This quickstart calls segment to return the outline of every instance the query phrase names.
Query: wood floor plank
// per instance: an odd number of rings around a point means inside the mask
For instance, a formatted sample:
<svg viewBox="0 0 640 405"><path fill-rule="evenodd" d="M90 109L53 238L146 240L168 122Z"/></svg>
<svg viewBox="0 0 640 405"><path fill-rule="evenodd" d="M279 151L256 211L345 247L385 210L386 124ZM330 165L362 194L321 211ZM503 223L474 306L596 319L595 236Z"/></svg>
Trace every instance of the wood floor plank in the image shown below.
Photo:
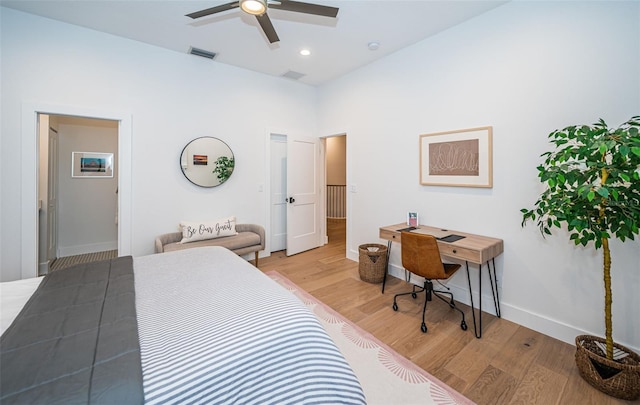
<svg viewBox="0 0 640 405"><path fill-rule="evenodd" d="M539 365L558 372L564 375L570 375L575 372L577 372L575 364L575 347L567 344L556 339L542 335L543 339L542 343L543 349L538 352L535 362Z"/></svg>
<svg viewBox="0 0 640 405"><path fill-rule="evenodd" d="M430 373L441 381L457 391L461 393L468 389L470 385L468 382L462 379L457 376L446 371L446 370L441 369L436 373Z"/></svg>
<svg viewBox="0 0 640 405"><path fill-rule="evenodd" d="M472 334L461 332L457 324L448 324L436 332L438 333L429 334L429 341L422 345L414 340L410 342L415 342L416 348L416 354L411 358L414 362L428 366L431 371L435 374L444 376L452 374L465 381L464 377L458 374L454 374L447 370L448 364L456 358L456 357L471 340L476 338Z"/></svg>
<svg viewBox="0 0 640 405"><path fill-rule="evenodd" d="M463 394L479 404L508 404L511 400L517 389L518 385L518 381L511 375L499 369L489 365L480 375L479 377L469 389L464 391Z"/></svg>
<svg viewBox="0 0 640 405"><path fill-rule="evenodd" d="M567 377L539 365L534 364L527 370L509 403L511 405L543 405L560 404L559 399L561 396L568 379Z"/></svg>
<svg viewBox="0 0 640 405"><path fill-rule="evenodd" d="M502 345L502 352L500 356L494 356L491 362L493 366L502 370L508 373L518 380L522 379L539 352L542 348L542 343L546 340L540 334L524 327L518 327L516 331L509 340Z"/></svg>
<svg viewBox="0 0 640 405"><path fill-rule="evenodd" d="M482 350L482 346L472 341L458 352L446 365L445 368L448 372L452 373L467 381L476 381L491 363L492 358L490 353L485 352Z"/></svg>

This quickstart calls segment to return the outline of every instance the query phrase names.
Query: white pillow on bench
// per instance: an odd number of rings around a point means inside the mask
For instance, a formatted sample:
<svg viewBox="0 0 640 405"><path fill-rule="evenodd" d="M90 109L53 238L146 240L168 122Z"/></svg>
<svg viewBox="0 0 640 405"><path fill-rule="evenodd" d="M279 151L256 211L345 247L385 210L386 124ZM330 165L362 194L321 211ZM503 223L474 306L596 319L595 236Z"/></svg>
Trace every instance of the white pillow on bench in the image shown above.
<svg viewBox="0 0 640 405"><path fill-rule="evenodd" d="M185 243L228 236L237 235L236 226L236 219L234 215L230 217L214 221L181 221L180 226L182 233L182 240L178 243Z"/></svg>

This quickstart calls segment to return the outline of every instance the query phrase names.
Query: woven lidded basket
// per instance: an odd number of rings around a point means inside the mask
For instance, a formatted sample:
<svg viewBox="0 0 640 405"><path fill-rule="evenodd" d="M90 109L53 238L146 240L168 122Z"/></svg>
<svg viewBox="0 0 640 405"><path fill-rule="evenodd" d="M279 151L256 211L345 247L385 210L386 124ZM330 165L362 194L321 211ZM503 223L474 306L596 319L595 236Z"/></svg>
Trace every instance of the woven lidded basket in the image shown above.
<svg viewBox="0 0 640 405"><path fill-rule="evenodd" d="M640 356L624 346L614 343L614 347L628 354L624 362L616 361L607 359L606 356L600 356L592 351L596 341L597 342L605 343L605 340L599 337L587 335L581 335L576 337L576 355L575 353L576 364L580 374L589 384L603 392L614 397L629 400L634 400L640 398Z"/></svg>
<svg viewBox="0 0 640 405"><path fill-rule="evenodd" d="M384 278L386 270L386 263L387 247L380 244L364 244L359 246L359 273L361 280L371 283L381 283Z"/></svg>

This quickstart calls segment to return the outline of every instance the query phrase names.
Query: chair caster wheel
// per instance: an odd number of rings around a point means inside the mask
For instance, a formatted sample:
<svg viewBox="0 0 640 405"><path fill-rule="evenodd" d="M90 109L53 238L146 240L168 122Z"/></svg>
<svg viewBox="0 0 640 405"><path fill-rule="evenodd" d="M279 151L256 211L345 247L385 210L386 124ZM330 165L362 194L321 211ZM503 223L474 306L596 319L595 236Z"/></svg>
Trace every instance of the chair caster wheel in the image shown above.
<svg viewBox="0 0 640 405"><path fill-rule="evenodd" d="M416 299L417 297L416 293L412 293L411 295L413 299Z"/></svg>
<svg viewBox="0 0 640 405"><path fill-rule="evenodd" d="M392 307L394 311L398 311L398 305L394 302L393 306Z"/></svg>
<svg viewBox="0 0 640 405"><path fill-rule="evenodd" d="M465 321L463 320L460 325L461 329L465 331L467 330L467 325Z"/></svg>
<svg viewBox="0 0 640 405"><path fill-rule="evenodd" d="M421 327L421 331L424 333L427 333L427 327L425 323L422 323Z"/></svg>

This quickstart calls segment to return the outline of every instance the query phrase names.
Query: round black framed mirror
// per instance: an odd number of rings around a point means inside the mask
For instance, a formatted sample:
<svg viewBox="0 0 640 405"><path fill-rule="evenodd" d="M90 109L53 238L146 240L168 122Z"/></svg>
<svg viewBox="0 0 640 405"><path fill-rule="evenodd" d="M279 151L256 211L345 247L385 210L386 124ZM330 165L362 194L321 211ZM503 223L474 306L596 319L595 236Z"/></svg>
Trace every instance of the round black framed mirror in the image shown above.
<svg viewBox="0 0 640 405"><path fill-rule="evenodd" d="M227 181L233 172L235 164L235 159L233 153L228 145L220 139L213 137L201 137L193 140L186 145L181 153L180 162L180 166L184 175L189 181L198 186L208 188L215 187Z"/></svg>

